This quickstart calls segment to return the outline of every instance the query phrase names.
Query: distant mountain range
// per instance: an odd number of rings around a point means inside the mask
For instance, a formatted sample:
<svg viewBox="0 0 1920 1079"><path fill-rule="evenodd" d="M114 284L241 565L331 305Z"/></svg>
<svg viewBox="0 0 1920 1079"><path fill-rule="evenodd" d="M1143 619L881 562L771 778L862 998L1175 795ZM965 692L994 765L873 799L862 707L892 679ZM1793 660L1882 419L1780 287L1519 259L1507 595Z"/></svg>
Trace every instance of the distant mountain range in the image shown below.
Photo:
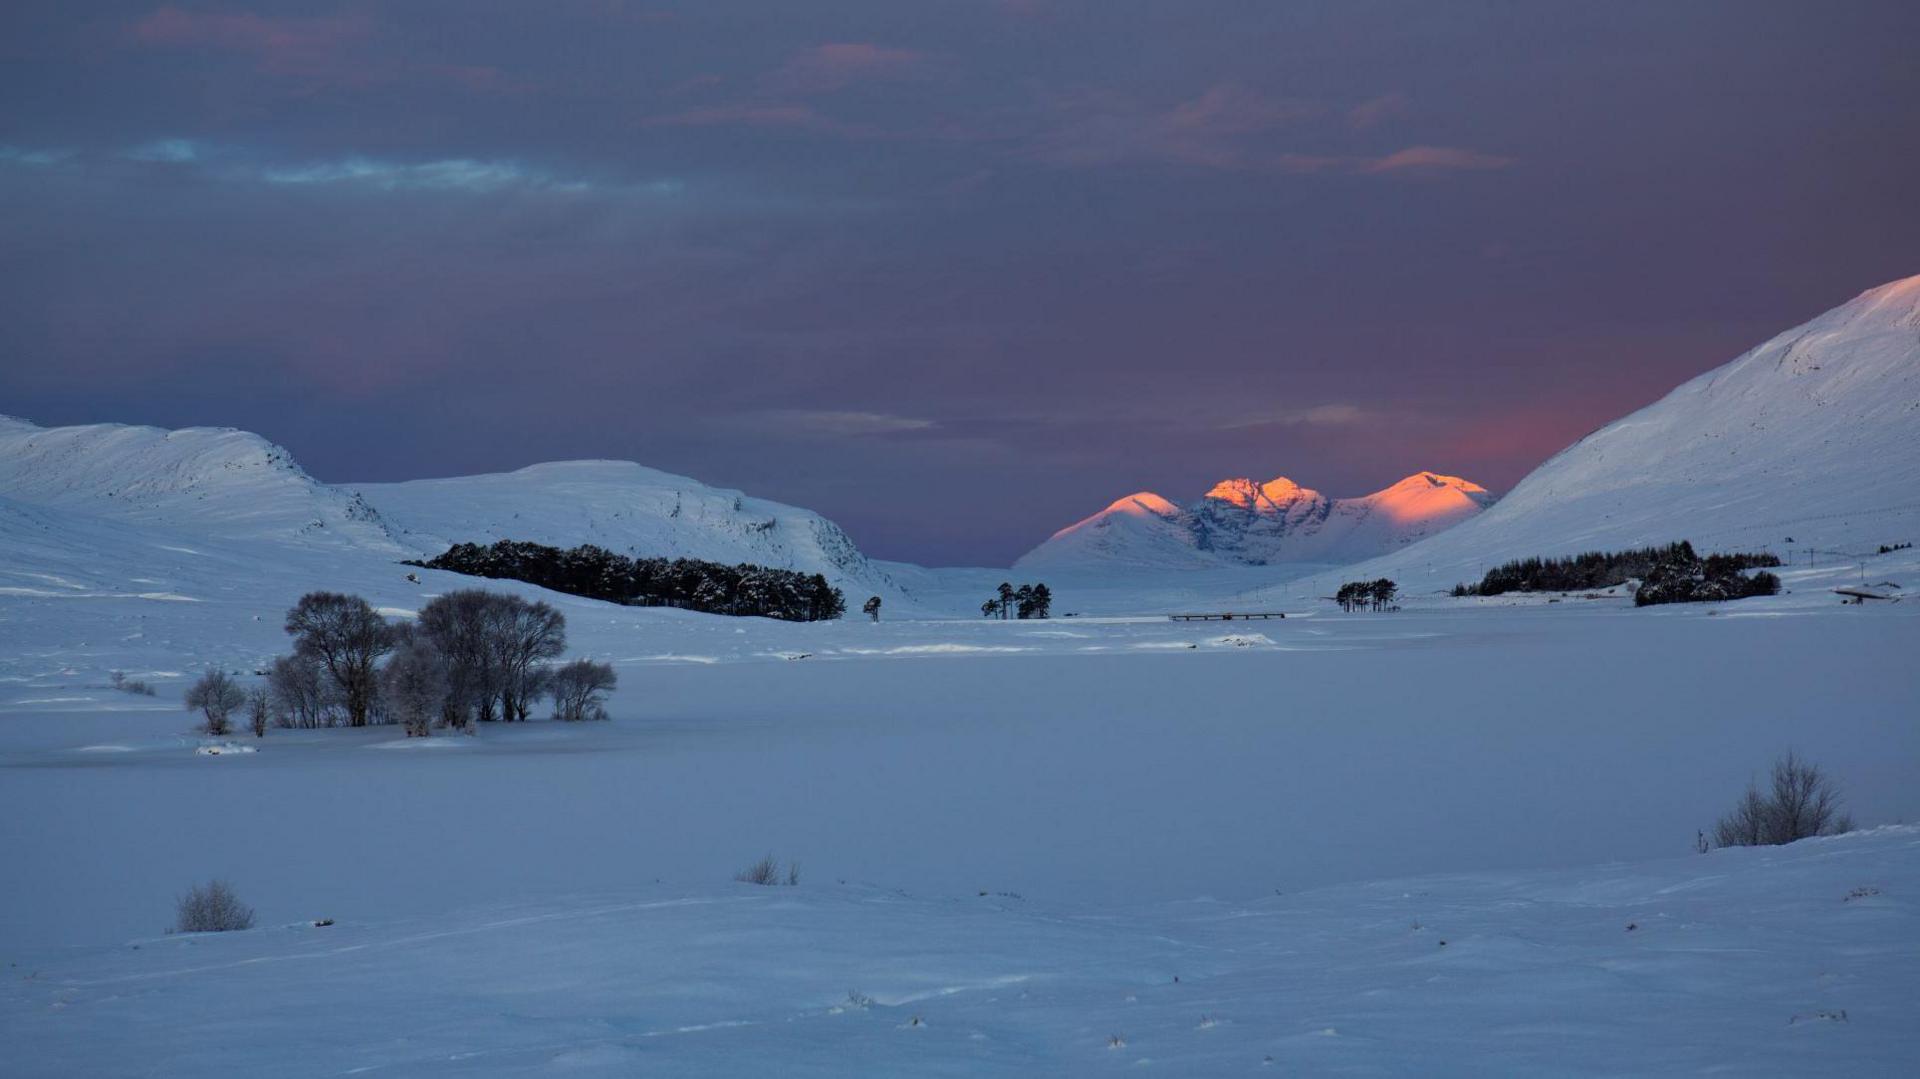
<svg viewBox="0 0 1920 1079"><path fill-rule="evenodd" d="M1495 501L1483 487L1458 477L1421 471L1371 495L1334 499L1283 477L1261 484L1244 478L1221 481L1194 503L1178 504L1150 491L1133 494L1060 531L1016 562L1017 568L1067 568L1103 565L1161 569L1270 565L1288 563L1349 563L1375 557L1425 538L1473 517Z"/></svg>

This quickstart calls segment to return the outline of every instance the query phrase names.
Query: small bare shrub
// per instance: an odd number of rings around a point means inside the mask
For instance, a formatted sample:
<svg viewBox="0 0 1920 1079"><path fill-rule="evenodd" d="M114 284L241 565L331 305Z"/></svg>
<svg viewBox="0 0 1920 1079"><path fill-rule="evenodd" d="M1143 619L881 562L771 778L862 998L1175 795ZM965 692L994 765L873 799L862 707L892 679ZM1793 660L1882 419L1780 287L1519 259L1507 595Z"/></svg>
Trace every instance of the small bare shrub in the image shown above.
<svg viewBox="0 0 1920 1079"><path fill-rule="evenodd" d="M771 886L779 883L777 863L770 853L735 875L735 881L764 886Z"/></svg>
<svg viewBox="0 0 1920 1079"><path fill-rule="evenodd" d="M1751 783L1737 805L1714 826L1713 844L1718 847L1780 845L1811 837L1841 834L1853 829L1852 819L1841 811L1842 799L1836 784L1816 765L1801 760L1790 751L1774 764L1768 789L1763 793L1757 782Z"/></svg>
<svg viewBox="0 0 1920 1079"><path fill-rule="evenodd" d="M253 927L254 910L242 903L225 880L216 879L203 886L196 886L178 900L175 933L194 933L244 930Z"/></svg>
<svg viewBox="0 0 1920 1079"><path fill-rule="evenodd" d="M781 875L777 861L770 852L734 876L736 881L763 886L776 886L781 885L794 886L799 883L799 871L797 862L790 862L784 880Z"/></svg>
<svg viewBox="0 0 1920 1079"><path fill-rule="evenodd" d="M203 714L205 732L210 736L221 737L228 733L231 714L246 703L246 693L224 671L209 669L188 691L184 699L187 710L198 710Z"/></svg>
<svg viewBox="0 0 1920 1079"><path fill-rule="evenodd" d="M110 684L114 689L131 694L151 697L156 695L154 688L144 681L128 679L123 671L115 670L110 674Z"/></svg>

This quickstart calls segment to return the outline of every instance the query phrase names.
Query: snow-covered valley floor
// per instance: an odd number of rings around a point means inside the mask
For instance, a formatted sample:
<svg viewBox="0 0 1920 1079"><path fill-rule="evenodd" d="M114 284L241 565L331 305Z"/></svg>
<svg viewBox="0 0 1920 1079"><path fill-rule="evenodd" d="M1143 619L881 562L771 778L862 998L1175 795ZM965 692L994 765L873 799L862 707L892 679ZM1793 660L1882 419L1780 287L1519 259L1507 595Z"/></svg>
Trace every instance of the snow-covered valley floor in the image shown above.
<svg viewBox="0 0 1920 1079"><path fill-rule="evenodd" d="M1788 747L1828 768L1865 826L1920 818L1920 604L1844 607L1799 597L1635 612L1623 603L1438 604L1385 616L1306 611L1269 623L890 621L797 625L565 602L575 649L618 663L612 724L504 726L407 745L393 728L269 733L252 754L202 756L178 700L184 673L207 661L247 666L283 646L266 599L181 603L130 596L16 602L0 666L0 1070L8 1074L1087 1074L1145 1065L1169 1074L1315 1073L1910 1073L1920 1055L1920 831L1898 828L1768 850L1690 854L1692 840ZM214 936L164 937L175 895L218 874L259 910L261 929ZM801 862L799 887L755 888L729 878L765 852ZM153 699L105 688L109 668L158 683Z"/></svg>
<svg viewBox="0 0 1920 1079"><path fill-rule="evenodd" d="M279 917L248 933L142 938L10 966L0 1001L8 1075L1096 1075L1145 1068L1160 1074L1910 1074L1920 1048L1920 831L1908 825L1799 844L1570 871L1437 876L1318 889L1237 903L1202 901L1102 910L997 895L929 896L827 882L790 888L659 886L476 905L407 918L372 911L323 927Z"/></svg>

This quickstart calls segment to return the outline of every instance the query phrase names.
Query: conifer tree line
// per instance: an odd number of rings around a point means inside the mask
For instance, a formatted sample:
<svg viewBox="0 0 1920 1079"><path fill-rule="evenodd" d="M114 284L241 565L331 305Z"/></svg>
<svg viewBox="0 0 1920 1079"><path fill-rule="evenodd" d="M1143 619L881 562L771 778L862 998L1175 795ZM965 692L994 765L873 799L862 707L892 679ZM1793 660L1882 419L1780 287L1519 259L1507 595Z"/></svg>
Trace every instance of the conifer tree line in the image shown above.
<svg viewBox="0 0 1920 1079"><path fill-rule="evenodd" d="M1381 578L1373 581L1348 582L1340 586L1333 598L1347 613L1360 608L1367 608L1374 611L1391 608L1392 601L1398 592L1397 584L1390 579Z"/></svg>
<svg viewBox="0 0 1920 1079"><path fill-rule="evenodd" d="M277 658L266 672L265 684L245 692L224 671L210 670L186 694L187 707L202 712L208 734L226 735L231 714L247 706L256 737L270 724L291 728L400 724L409 736L426 736L434 726L471 730L475 722L526 721L540 699L551 699L558 720L606 719L605 696L618 684L612 665L582 659L555 665L566 649L565 617L548 603L471 588L434 597L412 621L387 621L359 596L317 591L303 596L287 614L285 630L294 640L293 653Z"/></svg>
<svg viewBox="0 0 1920 1079"><path fill-rule="evenodd" d="M1037 618L1046 619L1050 617L1051 591L1044 583L1022 584L1016 588L1009 582L1003 582L997 587L995 595L982 604L981 610L984 617L1006 620L1011 617L1021 619Z"/></svg>
<svg viewBox="0 0 1920 1079"><path fill-rule="evenodd" d="M1486 572L1479 584L1455 586L1453 596L1493 596L1509 592L1572 591L1616 587L1636 578L1646 582L1657 575L1670 577L1693 576L1716 581L1715 589L1739 591L1730 578L1740 577L1745 570L1780 566L1780 558L1769 553L1741 553L1698 555L1687 540L1671 544L1613 552L1593 551L1566 558L1529 558L1507 562ZM1771 574L1761 574L1750 580L1760 583L1762 578L1772 581L1771 590L1751 591L1743 594L1772 594L1778 590L1778 579Z"/></svg>
<svg viewBox="0 0 1920 1079"><path fill-rule="evenodd" d="M744 563L729 565L694 559L629 558L590 544L564 549L523 541L501 540L489 545L461 543L431 560L406 563L486 578L519 580L559 592L633 606L668 606L715 614L769 617L792 621L835 620L846 612L844 595L821 575Z"/></svg>

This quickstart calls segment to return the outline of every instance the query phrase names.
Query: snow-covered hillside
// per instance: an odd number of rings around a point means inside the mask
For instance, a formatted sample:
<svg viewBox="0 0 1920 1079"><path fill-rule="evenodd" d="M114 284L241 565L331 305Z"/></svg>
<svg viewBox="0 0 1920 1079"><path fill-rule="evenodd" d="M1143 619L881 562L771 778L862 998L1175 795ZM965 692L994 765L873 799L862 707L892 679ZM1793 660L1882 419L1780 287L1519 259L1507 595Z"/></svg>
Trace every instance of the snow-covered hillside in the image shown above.
<svg viewBox="0 0 1920 1079"><path fill-rule="evenodd" d="M1198 501L1182 506L1148 491L1118 500L1100 512L1062 530L1016 562L1021 569L1066 569L1105 566L1156 569L1311 563L1349 563L1386 553L1440 532L1479 514L1494 499L1484 488L1460 478L1421 471L1371 495L1335 500L1283 477L1261 484L1245 478L1222 481Z"/></svg>
<svg viewBox="0 0 1920 1079"><path fill-rule="evenodd" d="M1514 558L1688 540L1707 550L1769 550L1796 564L1871 556L1880 544L1920 540L1920 275L1882 285L1680 386L1658 402L1596 431L1542 464L1486 513L1437 537L1353 570L1352 577L1387 575L1425 589L1477 578L1482 567Z"/></svg>
<svg viewBox="0 0 1920 1079"><path fill-rule="evenodd" d="M821 573L858 603L867 593L905 599L886 572L867 560L841 528L817 514L624 462L582 461L537 465L511 473L388 484L329 486L308 475L286 450L244 430L195 428L174 431L116 424L50 428L0 416L0 560L25 573L57 560L69 580L88 579L88 589L128 590L121 577L150 576L185 551L220 549L244 559L289 547L323 558L333 579L311 579L308 587L350 587L356 578L387 577L386 568L401 558L437 555L452 543L512 538L565 546L593 543L625 554L742 562ZM303 563L283 552L272 560L294 570Z"/></svg>
<svg viewBox="0 0 1920 1079"><path fill-rule="evenodd" d="M116 424L47 428L0 415L0 499L135 525L201 533L227 540L257 540L360 549L390 557L400 553L377 513L356 496L329 487L308 476L287 450L249 432L228 428L193 428L174 430Z"/></svg>
<svg viewBox="0 0 1920 1079"><path fill-rule="evenodd" d="M685 557L732 564L744 562L823 574L857 603L875 591L891 597L899 591L886 572L868 560L839 526L815 513L622 461L570 461L535 465L509 473L352 486L354 490L380 512L401 541L432 555L455 543L514 539L566 547L588 542L630 556Z"/></svg>

